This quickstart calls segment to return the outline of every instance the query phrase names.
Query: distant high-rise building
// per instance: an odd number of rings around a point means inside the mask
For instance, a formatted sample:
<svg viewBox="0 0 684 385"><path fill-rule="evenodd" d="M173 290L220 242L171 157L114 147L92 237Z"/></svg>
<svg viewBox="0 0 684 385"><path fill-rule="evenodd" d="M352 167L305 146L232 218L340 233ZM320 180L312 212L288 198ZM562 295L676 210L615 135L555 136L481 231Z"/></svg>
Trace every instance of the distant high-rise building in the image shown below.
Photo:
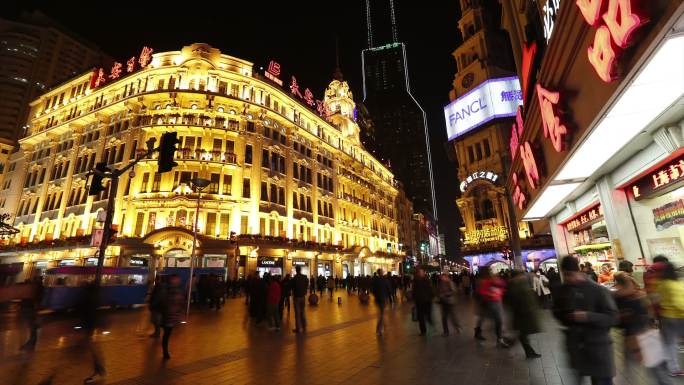
<svg viewBox="0 0 684 385"><path fill-rule="evenodd" d="M425 112L411 93L405 45L399 41L399 35L396 17L397 11L393 0L375 1L366 0L364 4L364 15L367 28L367 48L362 51L364 104L372 118L372 130L363 130L361 134L365 146L380 158L389 163L397 178L404 183L407 196L413 201L415 211L427 214L436 220L437 216L428 133Z"/></svg>
<svg viewBox="0 0 684 385"><path fill-rule="evenodd" d="M4 151L12 148L23 134L29 108L29 102L35 99L49 88L78 74L91 67L102 66L109 59L98 48L80 39L41 13L35 12L22 15L17 22L0 18L0 95L0 147ZM56 100L51 104L56 108L58 104L65 103L69 100ZM6 159L6 154L3 152L2 160Z"/></svg>

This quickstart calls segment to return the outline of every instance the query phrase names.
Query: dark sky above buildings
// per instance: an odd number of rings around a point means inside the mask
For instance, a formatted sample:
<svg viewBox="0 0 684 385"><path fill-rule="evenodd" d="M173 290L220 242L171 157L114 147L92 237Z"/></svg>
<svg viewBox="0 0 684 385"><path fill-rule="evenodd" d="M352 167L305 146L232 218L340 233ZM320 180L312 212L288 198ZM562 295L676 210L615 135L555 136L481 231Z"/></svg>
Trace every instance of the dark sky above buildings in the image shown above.
<svg viewBox="0 0 684 385"><path fill-rule="evenodd" d="M195 42L206 42L226 54L254 62L257 66L264 66L271 60L278 61L285 72L296 76L301 87L311 89L317 98L321 98L335 68L335 39L339 38L340 66L358 101L362 100L361 50L366 47L365 21L362 11L364 0L349 0L337 2L317 1L201 1L196 2L112 1L67 2L44 0L11 0L2 3L0 15L14 20L23 11L39 10L80 36L93 42L114 58L124 60L138 53L145 44L156 51L179 50L182 46ZM431 1L395 0L400 40L407 45L409 69L413 93L427 112L433 158L440 224L440 231L446 234L448 255L454 255L458 235L455 199L458 182L454 164L448 161L445 149L446 134L442 108L447 102L456 66L451 53L460 42L457 27L459 12L457 1ZM381 22L373 27L382 28Z"/></svg>

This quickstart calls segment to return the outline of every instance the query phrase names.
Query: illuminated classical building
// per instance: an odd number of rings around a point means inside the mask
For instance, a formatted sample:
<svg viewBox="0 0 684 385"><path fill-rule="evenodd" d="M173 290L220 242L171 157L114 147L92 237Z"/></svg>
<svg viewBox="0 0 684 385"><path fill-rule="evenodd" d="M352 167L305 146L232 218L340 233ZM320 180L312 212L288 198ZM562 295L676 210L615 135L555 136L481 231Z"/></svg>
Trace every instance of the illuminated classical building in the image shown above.
<svg viewBox="0 0 684 385"><path fill-rule="evenodd" d="M355 105L348 85L339 75L329 84L322 101L315 101L309 89L300 90L294 77L287 92L279 84L279 64L272 62L266 74L258 73L252 63L223 54L206 44L194 44L177 51L152 54L146 47L140 55L106 69L76 77L32 101L28 135L20 140L21 149L10 161L8 180L0 196L0 206L13 215L19 234L3 247L2 264L23 263L25 274L56 265L93 263L94 247L90 247L90 234L99 226L97 214L105 210L107 191L95 196L87 196L87 173L99 161L120 168L146 149L146 141L158 141L163 132L176 131L180 140L175 169L167 173L156 173L156 159L145 159L119 181L113 223L118 230L117 239L107 250L106 265L189 266L197 195L189 181L197 176L212 181L202 193L199 213L198 266L226 266L230 277L261 271L288 274L298 264L309 274L353 275L366 274L380 267L396 272L400 258L395 202L398 193L393 174L361 146L354 116ZM59 105L48 108L51 99L67 95Z"/></svg>
<svg viewBox="0 0 684 385"><path fill-rule="evenodd" d="M505 186L507 166L510 162L509 147L510 132L518 106L523 103L518 78L513 76L515 67L511 56L508 39L498 26L500 19L499 5L494 2L477 2L461 0L462 17L459 23L459 29L463 37L463 42L453 53L457 66L457 71L450 94L451 103L444 108L449 139L456 153L460 193L456 202L463 220L461 231L461 253L471 264L481 266L498 262L508 262L504 257L504 250L510 245L511 221L508 200ZM532 239L533 230L527 222L519 222L517 230L522 240L523 255L527 256L532 250L552 243L548 236L544 240Z"/></svg>

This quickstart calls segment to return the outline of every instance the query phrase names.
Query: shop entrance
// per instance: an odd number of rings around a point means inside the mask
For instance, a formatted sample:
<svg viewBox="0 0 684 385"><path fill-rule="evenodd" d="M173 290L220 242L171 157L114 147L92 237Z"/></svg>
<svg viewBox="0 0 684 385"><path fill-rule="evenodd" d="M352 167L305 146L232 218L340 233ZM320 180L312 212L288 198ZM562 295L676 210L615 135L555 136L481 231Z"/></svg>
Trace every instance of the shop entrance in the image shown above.
<svg viewBox="0 0 684 385"><path fill-rule="evenodd" d="M293 259L292 264L292 270L291 274L293 277L296 273L296 267L299 266L301 270L301 274L302 274L308 277L310 276L309 261L308 259Z"/></svg>
<svg viewBox="0 0 684 385"><path fill-rule="evenodd" d="M191 253L183 249L173 249L168 251L165 255L165 267L190 267L190 261L191 257Z"/></svg>
<svg viewBox="0 0 684 385"><path fill-rule="evenodd" d="M327 278L331 276L331 263L326 261L327 262L320 262L318 263L317 276L321 275Z"/></svg>
<svg viewBox="0 0 684 385"><path fill-rule="evenodd" d="M261 256L257 258L257 272L261 278L266 273L273 275L282 276L283 271L282 267L283 267L282 257L263 257Z"/></svg>

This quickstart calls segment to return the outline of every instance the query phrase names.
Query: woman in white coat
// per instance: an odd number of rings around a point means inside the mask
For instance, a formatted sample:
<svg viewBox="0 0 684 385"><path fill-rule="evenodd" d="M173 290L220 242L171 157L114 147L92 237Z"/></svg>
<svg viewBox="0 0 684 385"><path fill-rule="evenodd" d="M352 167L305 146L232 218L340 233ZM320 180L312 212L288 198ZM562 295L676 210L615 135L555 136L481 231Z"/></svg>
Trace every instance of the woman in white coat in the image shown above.
<svg viewBox="0 0 684 385"><path fill-rule="evenodd" d="M548 278L539 271L538 269L533 277L533 289L537 295L543 307L547 309L549 302L549 297L551 293L549 286L550 286Z"/></svg>

